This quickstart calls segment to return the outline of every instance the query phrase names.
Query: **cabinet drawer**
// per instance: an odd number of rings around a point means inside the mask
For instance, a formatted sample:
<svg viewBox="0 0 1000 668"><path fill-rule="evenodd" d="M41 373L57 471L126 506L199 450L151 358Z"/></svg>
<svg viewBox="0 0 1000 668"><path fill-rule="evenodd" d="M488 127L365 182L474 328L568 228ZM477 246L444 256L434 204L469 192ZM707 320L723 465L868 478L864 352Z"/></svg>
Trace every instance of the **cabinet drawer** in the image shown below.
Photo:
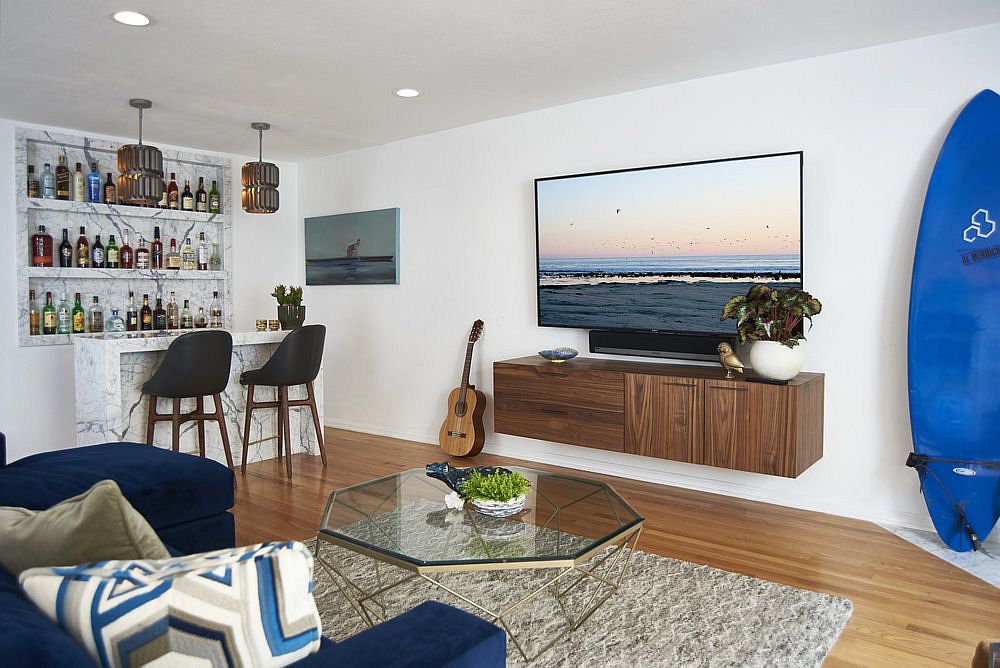
<svg viewBox="0 0 1000 668"><path fill-rule="evenodd" d="M551 401L523 401L495 389L494 412L494 428L496 432L615 451L624 451L624 413L620 411L596 410L583 408L560 402L558 397L553 397Z"/></svg>
<svg viewBox="0 0 1000 668"><path fill-rule="evenodd" d="M525 403L539 403L568 409L572 408L587 411L609 411L617 413L624 413L624 374L620 372L580 369L565 365L553 364L543 367L496 364L494 368L494 394L497 400L514 400Z"/></svg>

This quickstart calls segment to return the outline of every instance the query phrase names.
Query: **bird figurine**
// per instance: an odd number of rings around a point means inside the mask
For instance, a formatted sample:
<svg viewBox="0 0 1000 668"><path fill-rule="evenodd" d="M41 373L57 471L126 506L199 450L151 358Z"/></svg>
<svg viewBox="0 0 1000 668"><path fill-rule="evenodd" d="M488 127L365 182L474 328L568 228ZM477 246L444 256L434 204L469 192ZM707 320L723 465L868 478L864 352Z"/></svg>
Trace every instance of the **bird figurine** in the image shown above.
<svg viewBox="0 0 1000 668"><path fill-rule="evenodd" d="M734 378L734 371L742 374L745 367L743 363L735 353L729 343L723 342L718 345L717 349L721 365L726 371L726 378Z"/></svg>

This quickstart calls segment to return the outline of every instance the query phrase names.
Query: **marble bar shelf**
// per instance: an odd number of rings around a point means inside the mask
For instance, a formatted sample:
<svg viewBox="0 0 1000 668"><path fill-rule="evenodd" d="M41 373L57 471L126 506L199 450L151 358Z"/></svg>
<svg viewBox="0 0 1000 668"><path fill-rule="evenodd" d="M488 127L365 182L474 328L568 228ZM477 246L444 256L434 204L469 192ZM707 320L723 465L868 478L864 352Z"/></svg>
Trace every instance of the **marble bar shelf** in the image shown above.
<svg viewBox="0 0 1000 668"><path fill-rule="evenodd" d="M206 280L225 280L227 276L226 271L198 270L135 269L107 269L54 267L25 267L21 268L28 278L42 278L88 280L102 280L128 278L137 279L145 279Z"/></svg>
<svg viewBox="0 0 1000 668"><path fill-rule="evenodd" d="M168 347L183 331L164 332L82 334L73 336L74 353L77 445L122 441L144 442L148 401L141 393L141 388L159 366ZM266 332L231 332L234 344L229 382L221 397L235 464L241 464L246 400L246 390L238 381L244 371L263 367L288 332L284 331ZM276 457L277 411L256 410L251 419L248 463ZM293 451L319 455L318 446L308 406L290 410L290 430ZM226 463L218 426L208 421L205 428L207 457ZM197 453L197 423L189 422L181 427L180 451ZM169 448L171 444L171 429L168 422L157 424L153 441L155 446ZM323 415L323 374L322 368L314 384L318 412ZM257 387L255 397L259 400L275 398L274 388ZM289 388L289 399L306 398L304 386ZM182 401L181 412L194 410L194 399ZM159 412L169 411L169 399L160 399ZM205 409L211 412L214 403L210 397L205 399Z"/></svg>
<svg viewBox="0 0 1000 668"><path fill-rule="evenodd" d="M106 216L136 217L161 221L198 221L208 223L224 223L228 218L226 214L189 211L100 203L83 202L52 199L32 198L25 196L21 204L26 209L37 211L51 211L74 214L96 214Z"/></svg>

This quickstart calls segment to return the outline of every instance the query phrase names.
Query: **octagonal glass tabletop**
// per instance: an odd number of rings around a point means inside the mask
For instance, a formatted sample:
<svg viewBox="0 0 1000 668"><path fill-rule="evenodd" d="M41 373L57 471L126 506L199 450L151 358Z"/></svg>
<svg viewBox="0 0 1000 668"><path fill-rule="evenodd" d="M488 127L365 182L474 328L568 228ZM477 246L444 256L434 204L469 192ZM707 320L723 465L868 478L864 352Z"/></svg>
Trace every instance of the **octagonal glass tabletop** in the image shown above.
<svg viewBox="0 0 1000 668"><path fill-rule="evenodd" d="M319 533L349 547L353 546L418 566L453 566L524 562L526 568L533 562L569 561L575 560L634 531L644 519L607 484L598 481L510 466L532 482L523 512L508 518L489 517L476 512L469 503L461 510L447 509L443 498L452 491L442 481L427 476L424 469L413 469L335 491L330 495Z"/></svg>

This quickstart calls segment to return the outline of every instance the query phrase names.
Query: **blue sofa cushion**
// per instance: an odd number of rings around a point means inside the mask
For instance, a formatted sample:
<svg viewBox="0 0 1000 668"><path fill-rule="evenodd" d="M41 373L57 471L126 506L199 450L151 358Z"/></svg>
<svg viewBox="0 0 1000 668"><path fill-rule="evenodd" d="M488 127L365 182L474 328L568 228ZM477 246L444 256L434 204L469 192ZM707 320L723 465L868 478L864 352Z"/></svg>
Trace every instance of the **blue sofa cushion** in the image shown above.
<svg viewBox="0 0 1000 668"><path fill-rule="evenodd" d="M137 443L110 443L35 454L11 463L0 469L0 505L42 510L70 497L80 494L100 480L114 479L131 504L157 529L212 516L232 508L234 501L234 475L227 467L211 460Z"/></svg>
<svg viewBox="0 0 1000 668"><path fill-rule="evenodd" d="M506 664L506 636L502 629L462 610L434 601L428 601L403 614L336 644L327 642L322 644L320 651L295 664L296 668L319 668L323 666L334 666L338 668L367 667L373 666L399 668L503 668Z"/></svg>

